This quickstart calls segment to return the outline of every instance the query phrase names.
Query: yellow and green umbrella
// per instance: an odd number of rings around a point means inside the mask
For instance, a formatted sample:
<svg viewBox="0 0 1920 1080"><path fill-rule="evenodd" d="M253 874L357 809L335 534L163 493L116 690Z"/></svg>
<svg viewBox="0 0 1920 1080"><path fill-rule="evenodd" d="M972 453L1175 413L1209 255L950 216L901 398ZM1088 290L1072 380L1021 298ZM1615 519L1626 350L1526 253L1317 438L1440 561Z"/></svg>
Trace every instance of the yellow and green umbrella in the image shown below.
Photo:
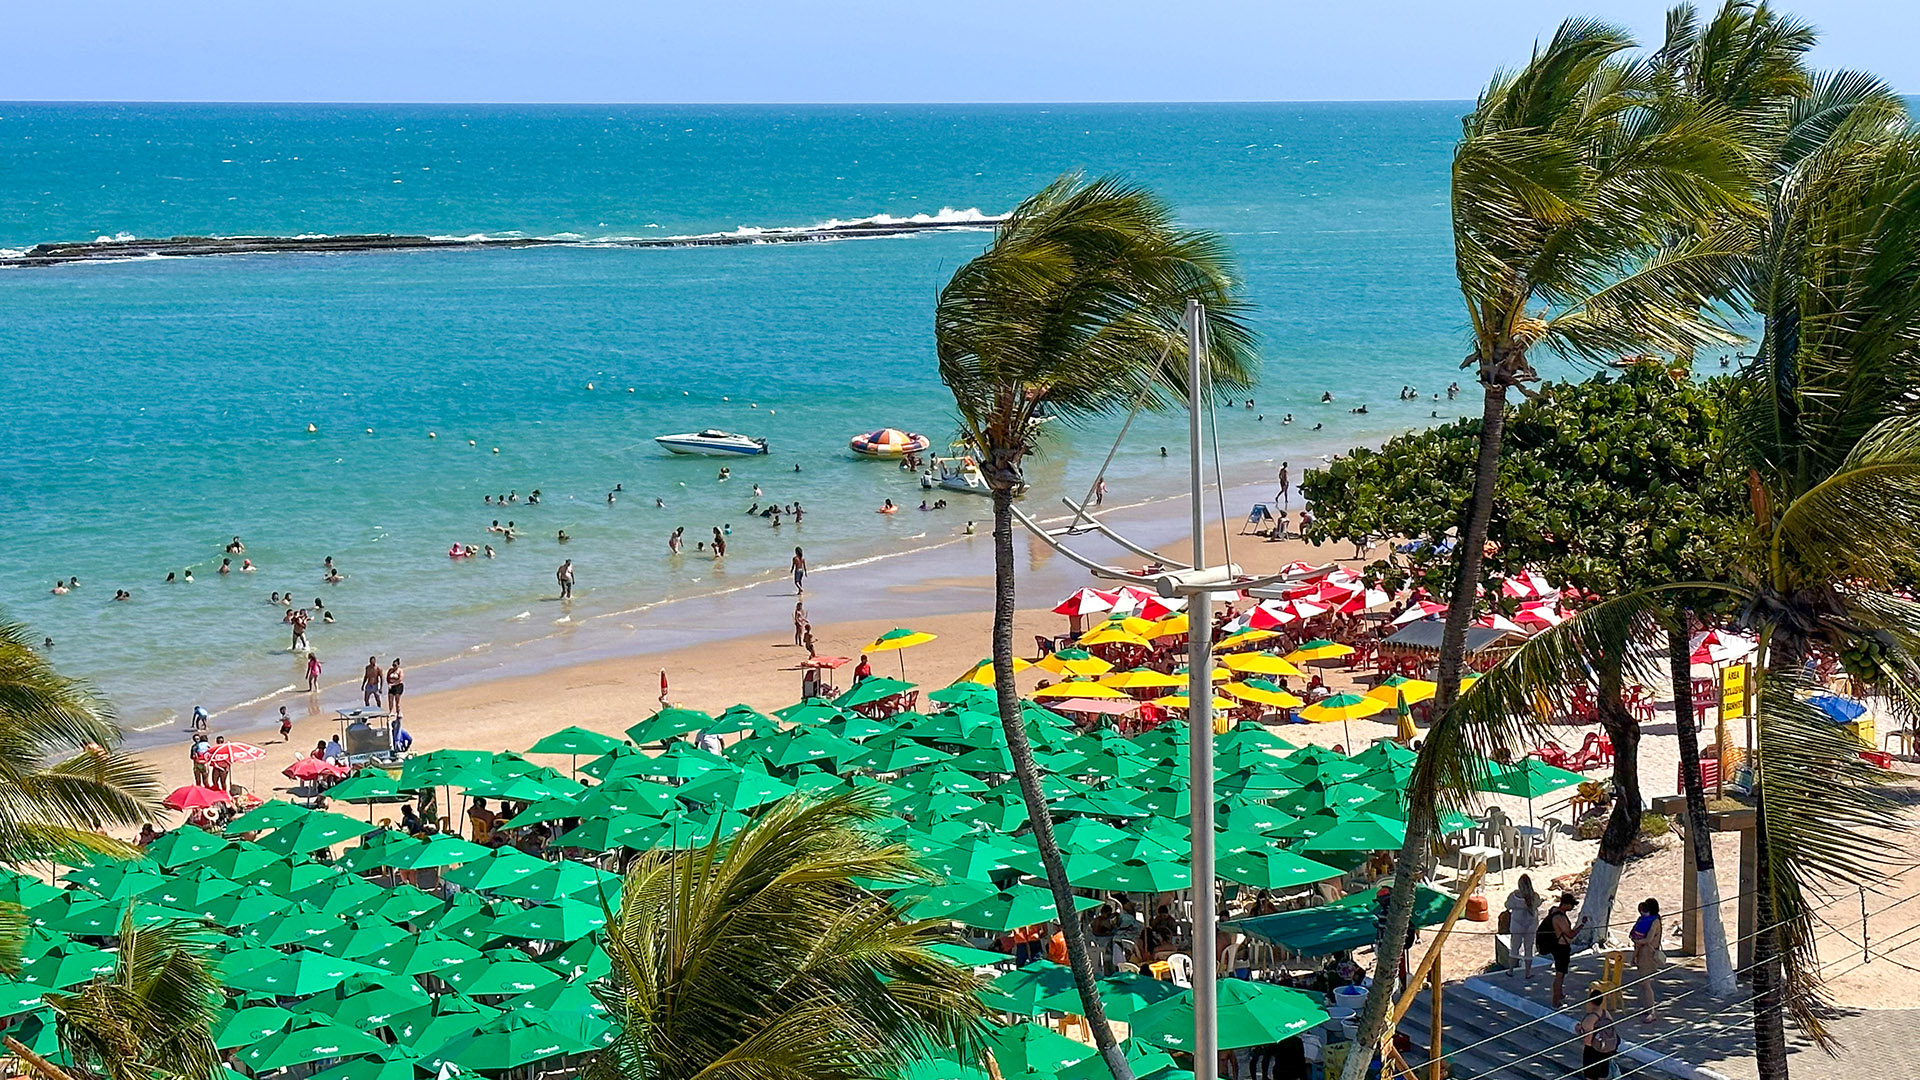
<svg viewBox="0 0 1920 1080"><path fill-rule="evenodd" d="M1113 665L1083 649L1062 649L1049 654L1033 665L1057 675L1082 676L1101 676L1113 671Z"/></svg>
<svg viewBox="0 0 1920 1080"><path fill-rule="evenodd" d="M1184 686L1188 683L1184 677L1144 668L1108 674L1100 678L1100 683L1120 689L1160 689Z"/></svg>
<svg viewBox="0 0 1920 1080"><path fill-rule="evenodd" d="M1391 707L1389 703L1379 699L1347 693L1334 695L1311 704L1300 710L1299 715L1304 719L1315 722L1333 722L1368 717Z"/></svg>
<svg viewBox="0 0 1920 1080"><path fill-rule="evenodd" d="M1394 707L1400 698L1408 705L1417 704L1433 697L1437 691L1437 683L1395 675L1386 679L1368 691L1367 696L1375 698Z"/></svg>
<svg viewBox="0 0 1920 1080"><path fill-rule="evenodd" d="M1241 653L1225 655L1219 662L1233 672L1245 674L1288 677L1303 677L1307 674L1287 659L1268 653Z"/></svg>
<svg viewBox="0 0 1920 1080"><path fill-rule="evenodd" d="M993 686L995 678L993 661L989 657L978 662L953 682L957 684L973 684L985 686ZM1016 674L1036 665L1024 659L1015 657L1012 663L1012 669Z"/></svg>
<svg viewBox="0 0 1920 1080"><path fill-rule="evenodd" d="M1228 683L1220 687L1222 693L1246 702L1284 709L1299 708L1303 703L1301 699L1269 682L1249 679L1243 682Z"/></svg>
<svg viewBox="0 0 1920 1080"><path fill-rule="evenodd" d="M1284 659L1295 664L1340 658L1349 655L1354 651L1352 647L1323 638L1306 642L1288 654Z"/></svg>
<svg viewBox="0 0 1920 1080"><path fill-rule="evenodd" d="M1082 636L1077 642L1082 646L1089 646L1111 644L1119 644L1145 648L1151 644L1145 637L1118 627L1102 627Z"/></svg>
<svg viewBox="0 0 1920 1080"><path fill-rule="evenodd" d="M1217 650L1225 650L1248 644L1252 644L1272 639L1279 636L1275 631L1256 629L1249 629L1222 639L1214 645Z"/></svg>
<svg viewBox="0 0 1920 1080"><path fill-rule="evenodd" d="M863 648L863 652L899 651L935 640L937 635L930 633L903 628L896 628L883 634ZM904 654L900 657L901 679L905 679Z"/></svg>

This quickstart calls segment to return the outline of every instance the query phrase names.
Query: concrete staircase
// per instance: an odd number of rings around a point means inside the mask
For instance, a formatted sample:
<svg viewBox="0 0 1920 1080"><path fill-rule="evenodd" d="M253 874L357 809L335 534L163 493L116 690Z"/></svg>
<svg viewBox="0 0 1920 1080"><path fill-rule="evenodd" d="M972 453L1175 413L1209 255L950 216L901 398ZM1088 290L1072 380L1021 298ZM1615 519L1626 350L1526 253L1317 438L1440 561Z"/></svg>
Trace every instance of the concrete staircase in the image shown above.
<svg viewBox="0 0 1920 1080"><path fill-rule="evenodd" d="M1580 1044L1553 1047L1571 1038L1569 1033L1547 1022L1525 1026L1533 1016L1478 995L1456 983L1447 986L1444 997L1442 1049L1454 1080L1577 1080L1580 1063ZM1414 1048L1406 1055L1410 1063L1425 1066L1431 1044L1429 994L1423 991L1403 1020L1399 1031L1413 1040Z"/></svg>

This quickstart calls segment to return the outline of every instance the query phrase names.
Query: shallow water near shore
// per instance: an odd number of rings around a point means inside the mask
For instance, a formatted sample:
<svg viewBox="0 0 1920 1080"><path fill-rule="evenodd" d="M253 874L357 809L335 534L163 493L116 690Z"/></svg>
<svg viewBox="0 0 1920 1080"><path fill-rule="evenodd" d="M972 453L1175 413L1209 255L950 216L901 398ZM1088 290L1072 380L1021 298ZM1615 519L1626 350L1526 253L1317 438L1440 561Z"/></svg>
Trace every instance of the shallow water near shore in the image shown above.
<svg viewBox="0 0 1920 1080"><path fill-rule="evenodd" d="M351 680L369 652L409 661L411 690L445 672L485 673L502 653L517 667L685 643L659 605L778 580L796 543L817 569L958 542L985 502L953 493L948 511L919 513L919 487L891 464L853 459L846 438L884 423L945 440L954 425L932 363L931 312L941 282L989 240L985 230L834 243L655 250L596 248L151 260L0 272L9 318L0 322L0 611L55 639L54 659L110 694L130 728L165 729L194 706L265 711L303 672L269 592L323 599L339 621L309 631L331 684ZM1230 477L1263 481L1275 460L1308 461L1460 410L1395 400L1403 383L1434 392L1456 377L1461 346L1446 221L1446 165L1459 105L674 108L75 106L0 105L0 246L130 235L392 232L600 237L697 234L891 215L1001 213L1060 171L1121 172L1160 191L1188 223L1226 233L1258 311L1265 366L1254 409L1221 407L1222 456ZM1184 489L1184 417L1141 419L1108 471L1111 503L1138 503ZM1035 506L1086 490L1118 421L1061 432L1032 467ZM966 590L904 592L937 558L835 574L847 605L971 603ZM651 436L709 425L768 437L770 456L724 462L666 456ZM800 501L809 511L799 530L747 517L750 504ZM219 576L221 545L237 533L259 571ZM569 610L554 602L554 567L575 560L581 593ZM762 587L738 595L768 608L777 628L792 598ZM728 558L719 565L692 544L731 524ZM497 559L448 560L453 542L495 545ZM683 525L689 551L669 558L666 535ZM486 530L494 518L518 523L512 544ZM348 574L337 586L320 581L327 555ZM78 592L49 595L54 577L79 576ZM482 496L513 490L522 500L496 510ZM191 566L194 584L163 583Z"/></svg>

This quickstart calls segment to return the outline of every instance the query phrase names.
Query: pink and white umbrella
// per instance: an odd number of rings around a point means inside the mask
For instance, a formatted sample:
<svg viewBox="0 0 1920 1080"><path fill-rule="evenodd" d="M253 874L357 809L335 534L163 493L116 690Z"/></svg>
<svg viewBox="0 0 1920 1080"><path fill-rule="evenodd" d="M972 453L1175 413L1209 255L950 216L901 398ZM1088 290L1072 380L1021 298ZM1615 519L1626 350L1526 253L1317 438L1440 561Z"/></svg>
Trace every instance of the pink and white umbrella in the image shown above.
<svg viewBox="0 0 1920 1080"><path fill-rule="evenodd" d="M283 771L283 775L295 780L310 781L323 777L342 777L348 774L348 770L323 759L308 756L297 760Z"/></svg>
<svg viewBox="0 0 1920 1080"><path fill-rule="evenodd" d="M1354 592L1336 606L1337 610L1343 614L1355 614L1365 611L1371 611L1384 607L1390 603L1391 599L1385 591L1375 588L1365 588Z"/></svg>
<svg viewBox="0 0 1920 1080"><path fill-rule="evenodd" d="M1082 617L1112 611L1118 599L1117 594L1089 588L1081 588L1052 609L1053 613L1069 617Z"/></svg>
<svg viewBox="0 0 1920 1080"><path fill-rule="evenodd" d="M1501 592L1503 596L1519 599L1557 599L1561 591L1535 570L1527 569L1515 575L1504 579L1501 584Z"/></svg>
<svg viewBox="0 0 1920 1080"><path fill-rule="evenodd" d="M1721 664L1737 662L1752 654L1758 646L1754 639L1733 632L1716 629L1694 634L1690 642L1690 664Z"/></svg>
<svg viewBox="0 0 1920 1080"><path fill-rule="evenodd" d="M1514 621L1523 625L1542 629L1557 626L1567 618L1567 613L1557 611L1551 602L1541 602L1535 604L1523 605L1514 616Z"/></svg>
<svg viewBox="0 0 1920 1080"><path fill-rule="evenodd" d="M1155 595L1142 602L1135 613L1138 617L1152 621L1158 621L1184 610L1186 603L1184 598L1166 598Z"/></svg>
<svg viewBox="0 0 1920 1080"><path fill-rule="evenodd" d="M1414 603L1392 620L1392 625L1398 626L1443 615L1448 611L1448 605L1430 600L1421 600Z"/></svg>
<svg viewBox="0 0 1920 1080"><path fill-rule="evenodd" d="M1128 585L1114 591L1115 600L1112 609L1118 614L1135 614L1149 603L1159 598L1153 591L1136 586Z"/></svg>
<svg viewBox="0 0 1920 1080"><path fill-rule="evenodd" d="M266 753L262 748L250 744L235 742L227 742L214 744L207 752L207 760L211 763L230 764L258 761L265 757Z"/></svg>

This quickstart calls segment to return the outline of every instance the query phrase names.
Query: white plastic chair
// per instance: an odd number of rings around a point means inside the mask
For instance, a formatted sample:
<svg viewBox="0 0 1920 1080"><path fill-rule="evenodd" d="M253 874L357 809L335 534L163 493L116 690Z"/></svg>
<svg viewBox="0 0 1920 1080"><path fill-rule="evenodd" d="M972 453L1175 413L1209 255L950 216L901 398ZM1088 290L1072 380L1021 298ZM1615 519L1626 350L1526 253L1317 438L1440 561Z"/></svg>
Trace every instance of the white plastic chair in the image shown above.
<svg viewBox="0 0 1920 1080"><path fill-rule="evenodd" d="M1185 988L1191 988L1192 984L1193 962L1190 955L1183 953L1173 953L1167 959L1168 969L1171 980L1175 985Z"/></svg>

